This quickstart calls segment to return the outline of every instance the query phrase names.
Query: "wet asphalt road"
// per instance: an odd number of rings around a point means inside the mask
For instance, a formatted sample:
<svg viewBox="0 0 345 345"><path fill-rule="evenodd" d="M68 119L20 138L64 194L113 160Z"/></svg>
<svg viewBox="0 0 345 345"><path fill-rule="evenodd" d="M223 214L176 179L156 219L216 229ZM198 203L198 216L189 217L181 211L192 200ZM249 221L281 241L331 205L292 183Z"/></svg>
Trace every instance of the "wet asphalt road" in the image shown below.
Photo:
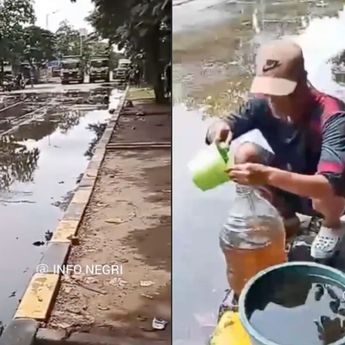
<svg viewBox="0 0 345 345"><path fill-rule="evenodd" d="M97 139L100 135L103 127L109 116L106 105L102 104L103 97L107 95L107 89L100 89L101 84L64 85L64 90L80 91L71 96L60 95L61 85L48 84L35 87L35 91L40 98L31 99L31 106L40 108L35 114L14 126L15 118L10 119L9 126L12 133L0 136L0 216L1 222L0 233L1 237L0 248L1 255L0 270L1 283L0 288L0 321L5 324L10 320L29 280L45 249L46 235L54 230L65 209L82 174L85 170ZM33 242L43 242L43 246L34 246ZM47 100L46 92L50 94L50 99ZM51 94L57 92L56 98ZM42 107L44 101L48 104Z"/></svg>
<svg viewBox="0 0 345 345"><path fill-rule="evenodd" d="M300 43L304 51L309 80L319 89L345 100L345 85L339 82L339 76L332 76L330 59L345 49L345 42L337 37L345 28L345 11L342 11L343 3L339 1L329 1L326 7L320 7L314 2L278 1L246 1L238 2L210 0L191 1L183 5L181 0L174 2L174 63L173 152L173 299L174 345L205 344L215 324L219 305L223 297L226 286L224 261L218 243L218 235L233 198L233 185L222 186L210 192L202 193L193 186L186 164L204 144L204 136L208 123L202 119L209 116L229 114L230 109L235 109L250 84L250 73L256 48L261 42L288 35Z"/></svg>

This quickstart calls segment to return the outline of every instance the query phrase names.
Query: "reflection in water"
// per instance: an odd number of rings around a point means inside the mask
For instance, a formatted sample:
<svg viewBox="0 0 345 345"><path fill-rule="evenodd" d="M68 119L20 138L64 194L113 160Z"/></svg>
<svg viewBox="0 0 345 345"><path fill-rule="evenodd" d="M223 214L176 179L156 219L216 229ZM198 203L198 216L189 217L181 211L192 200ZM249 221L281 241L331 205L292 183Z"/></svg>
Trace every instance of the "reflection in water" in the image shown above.
<svg viewBox="0 0 345 345"><path fill-rule="evenodd" d="M81 112L77 110L70 110L72 111L63 112L58 118L58 126L62 133L65 134L72 128L78 125L80 121Z"/></svg>
<svg viewBox="0 0 345 345"><path fill-rule="evenodd" d="M107 125L106 123L97 123L95 124L89 124L87 128L87 129L92 131L94 132L96 136L90 143L88 149L85 153L85 156L91 159L93 155L95 147L100 139Z"/></svg>
<svg viewBox="0 0 345 345"><path fill-rule="evenodd" d="M40 153L38 148L28 149L24 144L19 144L13 136L2 136L0 139L0 190L8 189L15 181L24 182L28 182L32 181L33 173L37 166L37 163Z"/></svg>
<svg viewBox="0 0 345 345"><path fill-rule="evenodd" d="M341 84L345 84L345 50L343 51L335 57L331 59L332 68L332 72L333 80Z"/></svg>
<svg viewBox="0 0 345 345"><path fill-rule="evenodd" d="M333 1L325 8L317 8L313 2L303 1L297 3L293 1L281 1L277 2L257 0L251 3L235 1L230 7L228 1L217 2L218 9L221 13L217 24L210 29L207 23L196 25L194 31L176 32L174 36L174 60L180 64L174 66L174 92L179 87L178 94L186 99L190 97L194 98L197 104L204 103L208 96L212 96L214 105L210 106L207 111L210 115L222 115L234 106L237 95L248 89L250 75L253 71L254 56L258 46L263 42L283 36L297 36L304 30L315 29L303 45L313 46L314 53L312 59L318 60L316 50L322 57L327 52L334 51L333 55L339 53L338 47L344 44L337 37L344 29L343 14L336 18L343 5L342 1ZM317 18L325 15L333 16L333 18ZM327 25L331 28L332 34L328 34ZM227 21L223 20L224 14L227 14ZM209 11L205 9L202 14L206 15ZM179 6L180 10L183 11L183 6ZM195 12L199 13L198 7Z"/></svg>
<svg viewBox="0 0 345 345"><path fill-rule="evenodd" d="M88 124L103 123L111 116L107 111L94 110L89 108L89 111L68 111L62 112L50 109L34 116L31 120L14 129L13 136L2 139L0 143L0 174L6 174L5 182L11 187L0 191L0 217L1 221L0 234L0 252L5 261L0 262L0 277L7 277L0 282L0 319L5 325L11 319L19 299L46 247L33 247L33 243L44 240L47 230L53 231L56 227L71 196L70 192L74 190L81 173L85 171L89 160L84 155L95 135L88 128ZM13 291L17 291L15 297L9 298Z"/></svg>
<svg viewBox="0 0 345 345"><path fill-rule="evenodd" d="M56 113L55 109L53 113L50 109L47 109L44 114L34 120L27 123L21 124L16 130L14 134L15 138L20 141L31 140L38 141L50 135L57 129L60 129L61 133L65 134L74 127L78 125L80 121L80 117L86 114L78 110L65 111L61 108L61 112Z"/></svg>
<svg viewBox="0 0 345 345"><path fill-rule="evenodd" d="M345 84L345 70L343 69L339 70L333 70L333 80L340 84Z"/></svg>
<svg viewBox="0 0 345 345"><path fill-rule="evenodd" d="M32 182L33 178L33 174L36 168L40 153L38 148L29 148L25 145L25 141L30 140L38 141L52 134L58 128L64 134L80 123L80 118L84 113L75 110L62 112L57 114L45 115L43 118L34 120L28 123L25 123L19 126L13 135L5 135L0 137L0 190L7 190L15 182ZM50 113L47 109L46 114Z"/></svg>
<svg viewBox="0 0 345 345"><path fill-rule="evenodd" d="M18 141L23 141L30 140L39 141L45 137L50 135L54 132L58 125L56 122L50 121L47 119L38 119L29 123L23 124L18 128L14 134L13 134Z"/></svg>
<svg viewBox="0 0 345 345"><path fill-rule="evenodd" d="M67 208L74 195L74 190L70 191L68 191L61 199L61 200L56 201L52 203L52 205L57 207L60 208L61 211L66 211Z"/></svg>

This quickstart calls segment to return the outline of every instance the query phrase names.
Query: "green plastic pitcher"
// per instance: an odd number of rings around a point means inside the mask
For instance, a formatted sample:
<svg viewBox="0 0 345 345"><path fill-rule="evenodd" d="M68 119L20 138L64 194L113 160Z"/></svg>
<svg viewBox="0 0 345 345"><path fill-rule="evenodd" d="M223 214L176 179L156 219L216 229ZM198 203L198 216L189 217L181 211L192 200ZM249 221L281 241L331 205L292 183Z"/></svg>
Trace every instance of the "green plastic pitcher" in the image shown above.
<svg viewBox="0 0 345 345"><path fill-rule="evenodd" d="M192 174L194 184L203 191L209 190L214 188L230 180L228 175L225 170L233 164L233 160L228 147L224 144L211 144L206 148L199 152L193 160L189 163L188 167Z"/></svg>

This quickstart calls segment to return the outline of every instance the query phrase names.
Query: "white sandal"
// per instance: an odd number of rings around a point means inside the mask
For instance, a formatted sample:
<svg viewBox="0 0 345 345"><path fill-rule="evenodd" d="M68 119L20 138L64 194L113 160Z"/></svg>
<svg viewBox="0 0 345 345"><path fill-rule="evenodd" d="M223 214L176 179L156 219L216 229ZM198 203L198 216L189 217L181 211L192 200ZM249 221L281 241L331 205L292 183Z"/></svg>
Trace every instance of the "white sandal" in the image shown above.
<svg viewBox="0 0 345 345"><path fill-rule="evenodd" d="M338 229L334 229L323 226L321 226L320 230L316 236L311 246L311 256L316 259L327 259L331 257L336 253L344 235L344 229L342 228Z"/></svg>

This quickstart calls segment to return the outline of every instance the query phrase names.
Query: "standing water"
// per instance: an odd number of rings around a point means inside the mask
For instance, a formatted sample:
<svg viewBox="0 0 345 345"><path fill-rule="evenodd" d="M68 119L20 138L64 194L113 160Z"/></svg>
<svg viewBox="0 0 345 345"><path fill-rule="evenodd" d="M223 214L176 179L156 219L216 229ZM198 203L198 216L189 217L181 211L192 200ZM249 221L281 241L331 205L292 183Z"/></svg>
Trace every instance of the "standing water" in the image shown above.
<svg viewBox="0 0 345 345"><path fill-rule="evenodd" d="M28 282L45 250L46 234L54 231L68 203L81 175L85 171L92 151L92 147L101 134L101 130L109 115L108 111L102 110L79 110L69 107L69 111L63 108L59 110L47 109L30 121L20 126L8 137L2 137L0 144L0 188L0 205L1 233L0 250L3 260L0 264L0 274L1 278L0 291L0 319L5 325L11 319ZM44 244L38 247L33 244Z"/></svg>
<svg viewBox="0 0 345 345"><path fill-rule="evenodd" d="M345 336L345 311L344 288L330 280L316 276L307 276L302 278L296 274L289 274L273 281L271 280L266 283L259 283L256 292L256 296L249 296L248 305L250 300L251 305L248 309L248 316L251 324L257 332L266 338L278 344L284 345L297 344L302 344L325 345L333 343L341 339ZM260 298L257 297L262 291ZM303 343L300 342L303 337Z"/></svg>
<svg viewBox="0 0 345 345"><path fill-rule="evenodd" d="M184 5L181 1L175 2L174 13L174 26L178 28L174 35L174 92L175 104L173 110L173 250L174 270L173 299L174 345L204 344L216 322L218 309L227 286L225 271L225 263L218 245L218 234L234 196L232 183L226 184L206 193L197 190L193 184L187 168L188 163L204 144L206 128L209 120L203 121L204 115L223 115L238 107L243 93L248 89L251 77L254 52L259 44L268 40L286 35L291 36L300 43L304 51L308 75L312 83L319 89L345 100L345 89L332 74L329 59L340 53L345 47L345 42L339 39L339 33L345 30L345 14L342 1L329 1L326 7L321 8L314 2L276 1L246 1L209 1L197 2L189 1ZM180 22L178 14L188 8L188 20L183 15ZM209 12L212 18L211 24L206 20Z"/></svg>

